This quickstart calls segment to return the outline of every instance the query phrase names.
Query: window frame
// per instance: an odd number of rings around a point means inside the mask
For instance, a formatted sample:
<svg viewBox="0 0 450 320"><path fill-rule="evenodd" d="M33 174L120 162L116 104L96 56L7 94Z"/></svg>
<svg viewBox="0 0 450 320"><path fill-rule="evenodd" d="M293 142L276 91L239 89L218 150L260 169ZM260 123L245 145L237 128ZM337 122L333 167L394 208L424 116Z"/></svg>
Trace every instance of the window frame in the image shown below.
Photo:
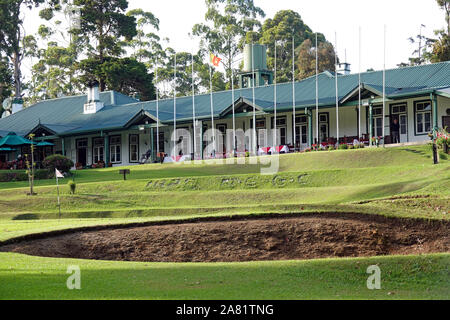
<svg viewBox="0 0 450 320"><path fill-rule="evenodd" d="M109 159L110 157L109 162L113 164L121 164L122 162L122 136L120 135L116 135L114 136L110 136L109 139L109 152L110 150ZM116 156L118 153L120 156L120 161L117 161L117 157L114 162L113 160L113 154ZM115 138L120 138L120 143L112 143L112 140ZM112 149L114 147L119 147L121 152L117 153L117 148L114 153Z"/></svg>
<svg viewBox="0 0 450 320"><path fill-rule="evenodd" d="M428 99L426 100L414 101L414 130L415 136L424 136L428 135L429 132L419 133L418 130L418 124L417 117L419 113L423 115L424 117L423 123L425 126L425 114L430 114L430 129L434 128L433 127L433 110L432 101ZM420 104L424 104L428 102L431 107L431 111L418 111L416 107Z"/></svg>
<svg viewBox="0 0 450 320"><path fill-rule="evenodd" d="M95 137L93 138L92 139L92 163L95 164L99 163L99 161L101 161L105 162L105 145L104 138L100 137ZM95 141L97 140L102 140L103 154L103 160L95 161L95 157L96 153L95 152L96 146Z"/></svg>
<svg viewBox="0 0 450 320"><path fill-rule="evenodd" d="M128 140L129 144L129 163L139 163L140 147L140 139L139 134L129 134ZM136 160L132 160L132 154L131 147L132 145L136 145L137 146L136 155L137 156ZM138 142L132 143L132 137L136 137Z"/></svg>

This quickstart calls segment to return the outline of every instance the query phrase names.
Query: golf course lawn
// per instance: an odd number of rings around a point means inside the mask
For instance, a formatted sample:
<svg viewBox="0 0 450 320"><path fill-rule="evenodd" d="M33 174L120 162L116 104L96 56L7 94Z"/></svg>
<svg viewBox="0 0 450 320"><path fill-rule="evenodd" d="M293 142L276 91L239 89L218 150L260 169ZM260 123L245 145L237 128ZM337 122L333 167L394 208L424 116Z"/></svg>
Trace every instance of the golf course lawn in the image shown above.
<svg viewBox="0 0 450 320"><path fill-rule="evenodd" d="M277 175L260 175L261 169L269 158L253 165L250 158L243 164L204 163L177 165L148 165L132 167L127 182L118 174L118 168L85 170L76 172L74 177L77 187L75 195L70 194L66 181L61 181L61 220L56 202L57 191L53 180L36 181L35 196L27 196L27 182L0 183L0 242L32 234L91 226L200 218L281 214L323 213L336 212L431 220L450 220L450 160L442 153L440 165L432 165L430 146L321 152L280 156ZM0 299L450 299L450 252L413 256L389 256L385 257L328 259L297 261L275 261L232 263L145 263L42 258L13 253L0 253ZM377 265L381 268L382 289L378 290L367 290L367 266ZM67 267L72 265L81 267L82 290L67 290Z"/></svg>

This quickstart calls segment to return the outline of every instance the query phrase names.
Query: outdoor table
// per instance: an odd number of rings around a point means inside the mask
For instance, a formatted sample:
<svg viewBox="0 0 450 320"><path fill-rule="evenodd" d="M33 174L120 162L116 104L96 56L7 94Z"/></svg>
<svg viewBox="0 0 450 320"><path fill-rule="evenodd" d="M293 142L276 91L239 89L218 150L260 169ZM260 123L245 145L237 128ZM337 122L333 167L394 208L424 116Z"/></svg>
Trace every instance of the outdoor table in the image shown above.
<svg viewBox="0 0 450 320"><path fill-rule="evenodd" d="M270 148L270 151L269 152L273 153L271 154L278 153L289 153L289 147L286 145L282 146L279 146Z"/></svg>
<svg viewBox="0 0 450 320"><path fill-rule="evenodd" d="M258 153L259 154L269 154L272 148L268 147L263 147L265 148L259 148Z"/></svg>

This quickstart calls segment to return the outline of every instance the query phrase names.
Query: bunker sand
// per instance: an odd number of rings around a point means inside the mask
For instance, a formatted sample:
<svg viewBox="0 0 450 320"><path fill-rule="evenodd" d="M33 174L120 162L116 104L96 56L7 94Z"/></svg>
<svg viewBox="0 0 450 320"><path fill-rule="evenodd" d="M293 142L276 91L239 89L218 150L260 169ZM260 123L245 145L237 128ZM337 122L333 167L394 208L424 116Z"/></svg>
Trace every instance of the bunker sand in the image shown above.
<svg viewBox="0 0 450 320"><path fill-rule="evenodd" d="M10 244L0 247L0 251L21 253L34 256L99 260L155 262L232 262L311 259L339 257L367 257L371 256L421 254L450 252L450 221L428 221L413 219L397 219L371 215L332 213L328 214L308 214L289 216L223 220L178 224L157 225L90 231L83 230L61 235Z"/></svg>

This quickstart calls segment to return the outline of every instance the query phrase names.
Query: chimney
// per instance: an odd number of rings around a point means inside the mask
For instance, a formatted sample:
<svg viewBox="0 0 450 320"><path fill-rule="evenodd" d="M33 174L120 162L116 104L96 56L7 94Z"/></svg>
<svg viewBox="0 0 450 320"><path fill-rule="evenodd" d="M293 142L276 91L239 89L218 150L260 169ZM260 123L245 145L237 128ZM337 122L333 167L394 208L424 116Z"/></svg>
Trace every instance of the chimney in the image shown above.
<svg viewBox="0 0 450 320"><path fill-rule="evenodd" d="M12 107L11 108L12 114L16 113L22 110L23 110L23 100L20 98L15 98L12 103Z"/></svg>
<svg viewBox="0 0 450 320"><path fill-rule="evenodd" d="M246 44L244 48L244 66L243 71L239 75L239 83L241 88L250 88L254 86L258 87L259 86L269 85L273 84L274 75L273 71L268 70L267 63L267 48L265 45L257 44Z"/></svg>
<svg viewBox="0 0 450 320"><path fill-rule="evenodd" d="M104 106L104 103L100 101L99 86L98 82L96 81L88 84L87 102L84 106L84 114L92 114L96 113L101 110Z"/></svg>

